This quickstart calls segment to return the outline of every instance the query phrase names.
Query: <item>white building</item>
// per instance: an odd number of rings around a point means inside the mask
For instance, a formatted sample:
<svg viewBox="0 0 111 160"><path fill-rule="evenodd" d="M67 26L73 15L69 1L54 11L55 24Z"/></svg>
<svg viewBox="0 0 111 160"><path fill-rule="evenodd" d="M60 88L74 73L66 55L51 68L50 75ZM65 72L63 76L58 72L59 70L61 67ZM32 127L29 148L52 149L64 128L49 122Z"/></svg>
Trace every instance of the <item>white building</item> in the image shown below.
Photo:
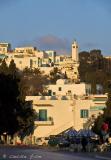
<svg viewBox="0 0 111 160"><path fill-rule="evenodd" d="M73 61L78 62L79 61L78 52L78 47L79 47L76 41L75 40L72 44L72 60L75 60Z"/></svg>
<svg viewBox="0 0 111 160"><path fill-rule="evenodd" d="M31 54L33 54L36 49L35 47L17 47L19 48L15 48L14 52L17 53Z"/></svg>
<svg viewBox="0 0 111 160"><path fill-rule="evenodd" d="M88 128L92 125L92 121L89 119L93 116L97 116L100 112L103 112L103 108L105 108L105 103L107 99L107 95L94 95L92 96L86 96L73 98L70 96L30 96L26 97L26 100L29 101L31 100L33 103L33 108L36 110L37 114L37 118L35 122L35 128L33 136L33 143L36 143L36 140L39 138L43 138L47 137L51 135L57 135L71 128L73 128L77 130L79 130L83 128Z"/></svg>
<svg viewBox="0 0 111 160"><path fill-rule="evenodd" d="M0 43L0 54L5 54L11 51L11 44L9 43Z"/></svg>
<svg viewBox="0 0 111 160"><path fill-rule="evenodd" d="M50 63L53 63L51 62L55 63L56 61L56 51L50 50L44 52L48 53L47 54L49 59L50 59Z"/></svg>
<svg viewBox="0 0 111 160"><path fill-rule="evenodd" d="M38 58L32 55L31 57L31 55L29 56L22 54L18 53L20 54L14 54L6 55L9 57L6 59L6 63L9 65L11 60L13 59L15 63L17 68L21 70L25 69L26 68L38 68L40 62Z"/></svg>
<svg viewBox="0 0 111 160"><path fill-rule="evenodd" d="M73 96L76 95L80 95L91 94L91 85L89 84L81 83L77 84L73 83L69 83L68 80L64 79L60 79L58 80L57 80L56 84L49 84L51 85L47 86L48 92L48 94L53 96L54 95L69 95Z"/></svg>
<svg viewBox="0 0 111 160"><path fill-rule="evenodd" d="M41 51L37 49L34 47L21 47L15 48L13 52L10 53L10 48L11 48L10 44L6 43L0 43L0 53L2 54L6 54L7 54L8 58L7 56L6 62L9 64L12 59L14 60L18 69L22 70L27 67L30 68L36 68L40 67L41 71L42 69L47 72L49 74L47 70L47 68L52 67L58 67L61 71L62 73L66 73L68 78L74 81L78 81L79 79L78 67L79 67L78 49L78 45L76 41L75 40L72 44L72 52L70 56L66 56L62 55L58 56L56 55L56 51L52 50L45 51ZM48 67L44 69L43 68L43 67ZM2 59L3 57L3 55L2 55ZM48 70L50 70L49 68Z"/></svg>
<svg viewBox="0 0 111 160"><path fill-rule="evenodd" d="M78 48L79 48L77 43L75 40L72 44L71 49L72 47L72 51L71 56L65 56L61 57L61 56L56 58L56 63L55 63L62 72L64 73L66 72L68 78L76 82L77 81L79 80L79 74L78 69L79 65L79 61Z"/></svg>
<svg viewBox="0 0 111 160"><path fill-rule="evenodd" d="M45 139L43 138L48 137L51 135L57 135L71 128L73 128L78 131L79 130L84 128L89 129L93 123L93 121L92 117L97 117L101 112L102 114L103 110L106 106L107 95L90 95L91 87L89 84L83 84L85 83L79 84L72 84L68 83L68 81L59 79L61 80L58 80L56 85L49 85L48 87L48 91L50 88L51 92L50 96L27 96L26 99L28 101L32 101L32 105L35 110L37 114L37 118L35 122L35 128L33 136L33 143L37 143L35 142L39 138Z"/></svg>

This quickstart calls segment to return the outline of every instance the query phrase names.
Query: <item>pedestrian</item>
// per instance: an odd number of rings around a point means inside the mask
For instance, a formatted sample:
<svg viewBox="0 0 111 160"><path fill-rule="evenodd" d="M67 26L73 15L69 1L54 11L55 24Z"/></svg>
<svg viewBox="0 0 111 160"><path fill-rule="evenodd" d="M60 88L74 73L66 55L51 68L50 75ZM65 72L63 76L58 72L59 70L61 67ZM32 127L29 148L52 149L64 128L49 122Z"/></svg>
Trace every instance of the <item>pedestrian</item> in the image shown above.
<svg viewBox="0 0 111 160"><path fill-rule="evenodd" d="M82 147L82 151L85 152L86 152L86 149L88 142L85 136L81 138L83 139L81 141Z"/></svg>
<svg viewBox="0 0 111 160"><path fill-rule="evenodd" d="M108 141L111 146L111 132L109 135Z"/></svg>
<svg viewBox="0 0 111 160"><path fill-rule="evenodd" d="M101 129L101 139L103 142L104 144L107 140L109 135L108 130L109 132L109 125L107 121L106 121L102 124Z"/></svg>
<svg viewBox="0 0 111 160"><path fill-rule="evenodd" d="M80 144L81 146L80 138L78 136L75 140L75 149L78 153L80 150Z"/></svg>

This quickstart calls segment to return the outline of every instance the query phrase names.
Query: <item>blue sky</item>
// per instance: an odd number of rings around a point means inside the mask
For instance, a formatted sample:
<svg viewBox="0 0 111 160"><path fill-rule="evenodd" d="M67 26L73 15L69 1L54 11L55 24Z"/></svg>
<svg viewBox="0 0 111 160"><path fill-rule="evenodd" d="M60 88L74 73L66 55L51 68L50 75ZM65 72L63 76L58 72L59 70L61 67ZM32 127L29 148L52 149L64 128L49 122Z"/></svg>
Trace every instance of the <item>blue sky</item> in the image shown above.
<svg viewBox="0 0 111 160"><path fill-rule="evenodd" d="M71 43L75 38L78 42L80 47L80 51L84 50L88 51L92 49L101 49L104 55L111 55L111 0L0 0L0 41L11 42L13 48L19 46L33 45L43 50L46 49L54 49L62 53L66 53L66 52L70 53Z"/></svg>

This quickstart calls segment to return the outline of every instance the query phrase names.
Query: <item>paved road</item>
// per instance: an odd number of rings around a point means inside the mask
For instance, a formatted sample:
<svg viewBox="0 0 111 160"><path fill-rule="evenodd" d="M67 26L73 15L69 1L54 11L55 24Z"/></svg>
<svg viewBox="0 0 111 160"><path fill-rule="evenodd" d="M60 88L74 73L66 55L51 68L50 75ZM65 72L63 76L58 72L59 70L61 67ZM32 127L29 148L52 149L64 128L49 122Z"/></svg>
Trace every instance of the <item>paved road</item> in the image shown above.
<svg viewBox="0 0 111 160"><path fill-rule="evenodd" d="M52 151L49 151L41 149L33 149L17 148L13 148L4 147L0 148L0 160L97 160L97 158L93 155L91 155L91 156L85 153L73 154L75 153L64 153Z"/></svg>

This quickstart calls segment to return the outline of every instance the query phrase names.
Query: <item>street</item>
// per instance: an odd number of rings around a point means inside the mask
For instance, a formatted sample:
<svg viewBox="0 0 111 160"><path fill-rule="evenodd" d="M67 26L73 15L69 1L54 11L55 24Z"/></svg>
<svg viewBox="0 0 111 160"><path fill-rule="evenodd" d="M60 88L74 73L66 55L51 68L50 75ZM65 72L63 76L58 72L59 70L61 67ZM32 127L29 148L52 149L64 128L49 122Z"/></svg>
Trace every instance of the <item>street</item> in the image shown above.
<svg viewBox="0 0 111 160"><path fill-rule="evenodd" d="M42 149L35 149L21 148L17 148L5 147L1 147L0 150L0 160L93 160L97 159L95 155L91 154L92 155L85 153L71 153L65 152L53 151Z"/></svg>

